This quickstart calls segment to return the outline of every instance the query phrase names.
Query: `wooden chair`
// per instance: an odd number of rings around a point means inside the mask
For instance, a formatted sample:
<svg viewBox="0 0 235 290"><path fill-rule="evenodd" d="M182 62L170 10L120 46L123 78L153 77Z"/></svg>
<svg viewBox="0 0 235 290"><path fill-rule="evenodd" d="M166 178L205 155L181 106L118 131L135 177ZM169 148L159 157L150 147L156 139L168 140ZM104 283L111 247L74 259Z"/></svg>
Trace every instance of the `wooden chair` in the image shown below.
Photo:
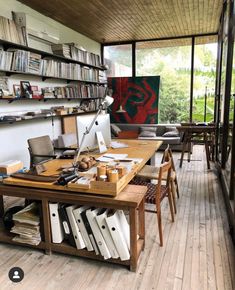
<svg viewBox="0 0 235 290"><path fill-rule="evenodd" d="M170 183L170 187L172 194L174 208L174 212L177 213L176 202L176 193L178 198L179 198L179 189L176 171L174 163L172 151L168 145L164 152L161 163L163 163L171 159L171 166ZM148 165L146 165L138 172L137 177L143 178L147 178L151 179L158 180L159 176L159 167ZM162 180L166 182L167 178L167 174L165 172L162 177Z"/></svg>
<svg viewBox="0 0 235 290"><path fill-rule="evenodd" d="M145 203L151 204L155 204L156 206L156 210L144 209L146 210L144 211L157 213L157 218L159 231L160 245L161 246L163 246L163 237L162 226L161 211L161 207L160 205L162 200L166 197L168 197L172 221L173 223L174 221L174 211L173 207L172 194L170 184L170 179L172 162L170 157L169 160L160 165L158 172L158 179L157 177L158 183L154 184L148 181L145 181L145 179L149 179L149 180L153 179L153 177L151 173L149 176L145 175L144 178L140 177L138 173L138 175L132 182L132 183L137 184L146 185L148 188L146 195ZM163 180L163 178L166 174L166 181L164 185L162 184Z"/></svg>

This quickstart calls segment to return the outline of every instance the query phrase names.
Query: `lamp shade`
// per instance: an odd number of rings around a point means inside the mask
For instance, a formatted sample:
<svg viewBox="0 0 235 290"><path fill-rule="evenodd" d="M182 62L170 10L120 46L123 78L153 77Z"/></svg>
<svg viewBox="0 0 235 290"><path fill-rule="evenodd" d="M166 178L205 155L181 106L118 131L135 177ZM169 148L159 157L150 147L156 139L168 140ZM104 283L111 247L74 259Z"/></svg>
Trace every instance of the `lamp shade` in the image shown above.
<svg viewBox="0 0 235 290"><path fill-rule="evenodd" d="M104 106L108 107L113 103L114 99L114 98L108 95L106 95L102 103L102 105L106 105Z"/></svg>

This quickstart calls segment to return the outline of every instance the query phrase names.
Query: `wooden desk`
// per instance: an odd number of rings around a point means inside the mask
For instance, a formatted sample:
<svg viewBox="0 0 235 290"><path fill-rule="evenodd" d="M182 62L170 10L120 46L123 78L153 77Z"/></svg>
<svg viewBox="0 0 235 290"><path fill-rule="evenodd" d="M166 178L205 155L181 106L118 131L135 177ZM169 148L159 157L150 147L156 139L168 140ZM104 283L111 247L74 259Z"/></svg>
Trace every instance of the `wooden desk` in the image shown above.
<svg viewBox="0 0 235 290"><path fill-rule="evenodd" d="M209 149L209 137L212 138L212 136L215 132L215 126L204 126L188 125L186 126L177 126L178 131L182 132L184 133L183 146L182 150L180 163L180 167L182 167L183 159L186 148L188 145L188 162L190 162L191 148L191 142L195 142L195 138L200 138L201 136L200 143L206 144L205 145L206 154L207 162L207 166L209 170L210 168L210 159L209 154L210 156Z"/></svg>
<svg viewBox="0 0 235 290"><path fill-rule="evenodd" d="M57 202L80 205L88 205L98 207L125 210L129 212L130 236L130 259L126 261L122 261L119 259L109 259L105 261L121 264L129 266L131 271L136 271L138 259L142 250L144 249L145 237L144 210L144 198L146 191L146 186L127 185L133 173L130 173L130 176L126 178L126 187L115 197L88 194L85 190L79 193L70 191L66 187L49 184L45 185L45 183L28 181L28 184L22 184L20 180L12 178L5 180L4 184L0 184L0 191L1 201L4 195L9 196L23 197L27 199L31 199L40 201L42 205L42 223L43 227L42 231L43 241L37 246L33 246L12 241L14 235L4 230L1 226L0 233L0 241L8 243L42 249L49 254L53 251L100 260L104 261L101 255L96 256L94 252L89 252L86 250L79 250L69 245L65 242L58 244L52 243L49 210L49 202ZM159 147L161 142L154 141L146 142L135 140L124 140L131 147L119 149L110 149L109 152L116 153L128 153L128 157L133 157L144 158L139 166L139 170L147 162ZM55 171L57 165L61 165L61 162L72 162L67 160L53 160L48 162L48 175ZM0 212L1 216L4 212ZM1 206L0 209L4 210Z"/></svg>

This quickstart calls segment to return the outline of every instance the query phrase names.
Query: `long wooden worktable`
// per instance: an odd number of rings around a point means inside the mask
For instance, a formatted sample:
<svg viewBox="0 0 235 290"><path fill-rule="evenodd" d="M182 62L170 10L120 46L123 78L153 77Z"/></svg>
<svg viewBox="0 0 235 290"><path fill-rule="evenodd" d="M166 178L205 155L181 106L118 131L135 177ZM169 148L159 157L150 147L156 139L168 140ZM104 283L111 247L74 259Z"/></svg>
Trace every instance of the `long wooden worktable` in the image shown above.
<svg viewBox="0 0 235 290"><path fill-rule="evenodd" d="M134 169L125 176L122 191L115 197L104 195L99 191L97 194L86 189L81 189L80 192L74 191L63 186L42 182L34 182L26 180L22 180L10 177L4 180L4 183L0 185L1 206L0 211L1 217L4 213L3 198L4 195L9 196L23 197L27 199L37 200L41 202L42 206L42 233L43 239L38 246L27 245L12 241L13 235L5 230L1 226L0 237L0 241L8 243L27 246L42 249L49 254L53 251L100 260L105 260L101 255L97 255L93 252L89 252L85 249L79 250L64 242L57 244L52 243L49 209L49 202L55 202L79 205L87 205L99 208L121 209L129 212L130 236L130 259L126 261L122 261L119 259L109 259L104 261L128 265L132 271L136 271L139 255L144 248L145 236L144 211L144 198L146 190L145 186L127 185L133 177L155 153L163 142L155 141L125 140L118 140L127 144L129 148L109 149L107 153L116 153L118 154L127 153L129 158L142 158L142 161L134 167ZM72 161L70 160L54 160L46 163L47 172L44 174L51 175L58 171L61 165Z"/></svg>

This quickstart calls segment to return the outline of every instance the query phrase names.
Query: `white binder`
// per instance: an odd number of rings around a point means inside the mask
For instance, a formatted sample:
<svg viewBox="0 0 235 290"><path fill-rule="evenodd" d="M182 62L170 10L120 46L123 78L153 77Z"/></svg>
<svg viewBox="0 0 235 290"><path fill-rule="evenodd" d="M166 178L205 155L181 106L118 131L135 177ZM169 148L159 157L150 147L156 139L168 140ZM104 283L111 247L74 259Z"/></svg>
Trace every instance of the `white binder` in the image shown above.
<svg viewBox="0 0 235 290"><path fill-rule="evenodd" d="M117 212L119 220L120 226L122 231L127 245L129 250L130 250L130 227L123 210L117 210Z"/></svg>
<svg viewBox="0 0 235 290"><path fill-rule="evenodd" d="M50 220L52 237L52 242L55 243L60 243L63 241L64 237L64 235L62 225L58 212L58 208L59 204L57 203L49 203Z"/></svg>
<svg viewBox="0 0 235 290"><path fill-rule="evenodd" d="M80 232L74 216L73 214L73 210L77 207L74 205L66 207L66 210L68 217L72 230L73 235L76 245L77 249L82 249L86 247Z"/></svg>
<svg viewBox="0 0 235 290"><path fill-rule="evenodd" d="M100 230L103 236L109 250L112 257L113 258L119 258L119 255L116 248L113 240L109 231L107 224L105 220L108 214L109 210L107 209L105 210L104 210L99 214L96 216L96 220Z"/></svg>
<svg viewBox="0 0 235 290"><path fill-rule="evenodd" d="M81 213L85 211L90 207L88 206L81 206L83 207L75 208L73 211L74 216L76 220L77 224L79 228L83 239L85 244L88 251L93 251L94 249L92 245L91 241L88 235L85 225L81 216Z"/></svg>
<svg viewBox="0 0 235 290"><path fill-rule="evenodd" d="M106 222L108 226L109 230L115 244L117 250L122 261L131 259L130 258L130 255L127 244L125 240L119 220L119 215L117 211L115 213L107 217L106 218Z"/></svg>
<svg viewBox="0 0 235 290"><path fill-rule="evenodd" d="M89 209L86 211L86 215L91 227L95 238L101 254L104 258L104 259L108 259L111 258L111 255L104 239L101 233L95 217L98 214L101 209Z"/></svg>

